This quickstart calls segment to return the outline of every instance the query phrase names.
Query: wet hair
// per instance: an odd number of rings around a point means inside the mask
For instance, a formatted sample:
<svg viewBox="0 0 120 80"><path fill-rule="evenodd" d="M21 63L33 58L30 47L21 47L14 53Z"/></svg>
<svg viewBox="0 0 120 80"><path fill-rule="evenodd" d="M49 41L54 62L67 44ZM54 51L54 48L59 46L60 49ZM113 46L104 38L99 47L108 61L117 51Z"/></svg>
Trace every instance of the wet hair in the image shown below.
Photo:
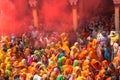
<svg viewBox="0 0 120 80"><path fill-rule="evenodd" d="M33 77L30 77L30 80L33 80Z"/></svg>
<svg viewBox="0 0 120 80"><path fill-rule="evenodd" d="M116 76L112 76L111 79L112 80L118 80Z"/></svg>
<svg viewBox="0 0 120 80"><path fill-rule="evenodd" d="M5 48L1 49L5 52L7 52L7 48Z"/></svg>
<svg viewBox="0 0 120 80"><path fill-rule="evenodd" d="M110 69L115 70L115 68L112 62L111 64L110 62L109 67Z"/></svg>
<svg viewBox="0 0 120 80"><path fill-rule="evenodd" d="M9 78L8 74L5 74L4 76L4 80L9 80Z"/></svg>
<svg viewBox="0 0 120 80"><path fill-rule="evenodd" d="M12 48L13 46L12 42L11 44L10 42L9 48Z"/></svg>
<svg viewBox="0 0 120 80"><path fill-rule="evenodd" d="M14 80L21 80L19 78L20 76L19 75L15 75L14 78Z"/></svg>
<svg viewBox="0 0 120 80"><path fill-rule="evenodd" d="M99 66L99 62L97 62L94 64L98 67Z"/></svg>
<svg viewBox="0 0 120 80"><path fill-rule="evenodd" d="M60 48L59 47L58 52L64 53L64 50Z"/></svg>
<svg viewBox="0 0 120 80"><path fill-rule="evenodd" d="M107 69L107 67L105 67L105 70L104 75L107 76L111 76L110 70L109 72Z"/></svg>

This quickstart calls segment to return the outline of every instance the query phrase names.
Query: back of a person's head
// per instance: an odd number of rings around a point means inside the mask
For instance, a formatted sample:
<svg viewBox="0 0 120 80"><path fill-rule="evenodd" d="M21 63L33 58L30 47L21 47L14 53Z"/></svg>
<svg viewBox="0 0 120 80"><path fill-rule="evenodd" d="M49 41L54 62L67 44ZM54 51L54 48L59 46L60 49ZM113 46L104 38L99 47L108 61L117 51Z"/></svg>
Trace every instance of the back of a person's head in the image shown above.
<svg viewBox="0 0 120 80"><path fill-rule="evenodd" d="M112 76L111 79L112 80L118 80L116 76Z"/></svg>
<svg viewBox="0 0 120 80"><path fill-rule="evenodd" d="M115 70L115 68L112 62L111 64L110 62L109 67L110 69Z"/></svg>
<svg viewBox="0 0 120 80"><path fill-rule="evenodd" d="M19 75L15 75L14 78L14 80L20 80L19 77Z"/></svg>
<svg viewBox="0 0 120 80"><path fill-rule="evenodd" d="M5 75L4 76L4 80L9 80L9 76L7 74Z"/></svg>

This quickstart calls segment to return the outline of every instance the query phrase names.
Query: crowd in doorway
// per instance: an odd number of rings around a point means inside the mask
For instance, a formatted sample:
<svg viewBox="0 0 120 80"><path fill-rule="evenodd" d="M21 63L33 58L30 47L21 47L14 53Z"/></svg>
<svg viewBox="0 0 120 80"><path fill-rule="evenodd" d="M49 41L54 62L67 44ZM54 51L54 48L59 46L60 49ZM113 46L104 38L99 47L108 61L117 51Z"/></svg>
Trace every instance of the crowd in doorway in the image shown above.
<svg viewBox="0 0 120 80"><path fill-rule="evenodd" d="M37 29L33 29L30 31L24 33L21 37L11 36L11 38L5 35L1 36L0 47L0 80L120 80L120 53L119 36L119 32L115 31L113 22L110 16L110 20L106 17L99 17L101 16L93 18L90 20L85 22L80 29L79 28L77 32L67 32L69 33L63 32L61 33L57 32L53 32L47 33L43 31L38 31Z"/></svg>

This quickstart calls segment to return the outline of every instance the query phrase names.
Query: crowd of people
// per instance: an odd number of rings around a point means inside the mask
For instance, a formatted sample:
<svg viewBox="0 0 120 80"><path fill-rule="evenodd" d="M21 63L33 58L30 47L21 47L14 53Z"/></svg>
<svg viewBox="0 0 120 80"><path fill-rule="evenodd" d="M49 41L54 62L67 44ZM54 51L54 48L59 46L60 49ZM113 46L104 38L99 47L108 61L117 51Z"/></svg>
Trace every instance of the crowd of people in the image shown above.
<svg viewBox="0 0 120 80"><path fill-rule="evenodd" d="M54 32L50 33L46 33L42 31L38 31L37 29L32 29L32 31L25 32L21 37L11 36L12 37L5 36L1 36L0 47L0 80L120 80L120 53L119 36L119 32L115 31L112 23L114 22L110 20L111 19L106 20L106 17L96 17L90 21L89 22L89 23L86 22L81 28L81 29L77 31L73 37L72 37L71 33L61 32L63 33Z"/></svg>

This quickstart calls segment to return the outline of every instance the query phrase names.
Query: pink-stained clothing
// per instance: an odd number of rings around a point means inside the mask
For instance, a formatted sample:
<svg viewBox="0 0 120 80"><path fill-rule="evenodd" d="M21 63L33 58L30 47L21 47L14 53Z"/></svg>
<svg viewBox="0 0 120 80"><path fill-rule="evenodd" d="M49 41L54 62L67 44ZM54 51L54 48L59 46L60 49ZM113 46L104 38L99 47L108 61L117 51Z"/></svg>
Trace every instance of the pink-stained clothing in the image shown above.
<svg viewBox="0 0 120 80"><path fill-rule="evenodd" d="M33 58L33 54L32 56L28 56L28 64L32 64L34 56Z"/></svg>

